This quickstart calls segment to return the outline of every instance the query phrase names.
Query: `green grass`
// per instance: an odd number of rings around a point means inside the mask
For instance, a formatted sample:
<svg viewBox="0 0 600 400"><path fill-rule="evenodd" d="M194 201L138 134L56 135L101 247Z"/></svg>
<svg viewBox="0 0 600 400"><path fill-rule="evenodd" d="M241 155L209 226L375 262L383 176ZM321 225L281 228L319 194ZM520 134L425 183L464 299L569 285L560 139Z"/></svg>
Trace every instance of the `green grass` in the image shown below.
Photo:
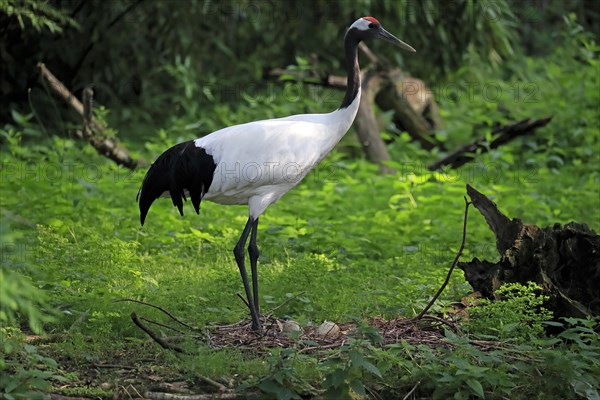
<svg viewBox="0 0 600 400"><path fill-rule="evenodd" d="M261 300L265 305L282 303L288 293L305 292L301 301L295 301L279 310L280 314L311 321L344 320L346 315L411 315L419 309L441 282L459 244L466 182L487 194L492 195L506 214L543 227L555 222L584 221L598 231L597 187L598 173L581 178L581 169L563 169L560 174L544 169L532 181L508 179L492 183L478 177L468 180L462 177L443 182L426 176L376 175L372 166L363 161L348 163L333 157L328 162L337 166L335 174L326 181L313 175L267 211L262 218L259 231ZM32 268L31 273L53 293L55 302L75 312L60 322L67 326L77 318L77 312L93 310L89 324L114 325L114 329L132 333L127 317L131 304L113 305L111 300L121 297L130 297L164 305L194 324L201 325L209 321L233 321L245 315L246 311L235 295L241 284L231 250L236 242L248 214L245 207L228 207L205 202L199 218L188 206L182 219L167 198L158 200L151 210L145 227L140 227L135 196L143 171L130 175L84 149L86 161L40 161L35 175L9 176L3 182L5 192L14 194L2 198L2 208L36 224L36 228L23 230L15 218L5 217L10 224L24 232L20 254ZM481 217L474 211L470 218L465 257L497 258L493 237ZM457 273L444 297L449 301L469 292ZM97 169L94 179L69 174L66 165ZM26 169L29 164L4 153L4 164ZM59 167L65 168L57 179L44 179L46 172Z"/></svg>

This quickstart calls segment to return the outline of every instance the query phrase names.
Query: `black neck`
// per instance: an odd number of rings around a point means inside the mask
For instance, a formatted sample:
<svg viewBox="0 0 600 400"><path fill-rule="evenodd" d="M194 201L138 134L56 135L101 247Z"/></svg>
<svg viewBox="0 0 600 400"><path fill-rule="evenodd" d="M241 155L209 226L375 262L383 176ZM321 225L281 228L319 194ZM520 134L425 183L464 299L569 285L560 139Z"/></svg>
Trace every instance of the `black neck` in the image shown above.
<svg viewBox="0 0 600 400"><path fill-rule="evenodd" d="M351 29L346 34L344 43L345 49L345 54L347 70L347 87L345 96L339 108L342 109L347 108L355 99L357 97L361 82L360 81L360 71L357 52L360 39L357 37L355 29Z"/></svg>

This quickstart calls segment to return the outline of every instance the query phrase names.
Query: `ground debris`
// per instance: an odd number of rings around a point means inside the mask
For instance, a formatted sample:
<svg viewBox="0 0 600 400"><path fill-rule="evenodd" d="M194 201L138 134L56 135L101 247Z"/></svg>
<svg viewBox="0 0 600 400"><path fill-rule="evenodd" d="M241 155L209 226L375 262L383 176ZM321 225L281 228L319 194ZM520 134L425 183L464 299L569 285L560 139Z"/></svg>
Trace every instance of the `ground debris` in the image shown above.
<svg viewBox="0 0 600 400"><path fill-rule="evenodd" d="M338 323L340 330L340 334L334 338L318 335L318 325L310 325L305 327L296 335L289 335L283 332L281 328L285 321L268 315L262 317L263 332L256 332L251 330L251 321L247 318L235 324L220 326L213 326L207 329L206 336L209 345L214 348L234 348L262 352L267 351L272 348L286 348L293 347L303 352L312 352L342 347L349 339L361 337L361 333L354 322L344 323ZM440 323L423 320L418 321L412 318L396 318L388 320L381 317L373 317L365 323L375 329L381 338L384 345L397 343L405 341L411 344L425 344L436 347L445 345L443 341L443 330Z"/></svg>

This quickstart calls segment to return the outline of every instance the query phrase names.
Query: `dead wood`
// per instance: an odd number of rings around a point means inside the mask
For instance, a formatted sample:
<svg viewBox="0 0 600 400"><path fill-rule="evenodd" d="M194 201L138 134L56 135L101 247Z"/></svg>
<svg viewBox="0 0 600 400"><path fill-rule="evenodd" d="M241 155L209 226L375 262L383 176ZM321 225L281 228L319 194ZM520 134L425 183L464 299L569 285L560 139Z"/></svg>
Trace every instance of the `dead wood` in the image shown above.
<svg viewBox="0 0 600 400"><path fill-rule="evenodd" d="M509 142L518 137L533 133L535 130L546 125L552 120L552 116L548 116L537 120L527 119L511 124L498 127L491 132L494 138L488 145L485 135L480 137L474 141L456 150L445 157L428 166L428 169L434 171L446 166L455 169L474 159L478 151L484 153L489 151Z"/></svg>
<svg viewBox="0 0 600 400"><path fill-rule="evenodd" d="M41 336L42 335L29 335L25 337L25 343L34 345L52 343L62 341L66 339L67 335L63 333L59 333L55 334L49 334Z"/></svg>
<svg viewBox="0 0 600 400"><path fill-rule="evenodd" d="M377 96L376 103L383 111L394 111L392 120L399 131L406 131L414 141L418 142L424 149L430 150L436 147L444 150L444 145L433 137L433 131L441 126L441 118L439 114L439 109L431 92L421 80L408 76L399 67L384 71L386 76L385 85Z"/></svg>
<svg viewBox="0 0 600 400"><path fill-rule="evenodd" d="M143 161L133 159L127 150L120 143L117 138L104 134L105 128L95 120L91 113L92 93L90 88L84 89L84 102L86 106L79 101L76 96L69 91L65 85L52 74L42 62L37 65L40 71L42 79L47 82L52 91L60 97L83 118L83 131L82 138L85 139L96 149L98 153L110 159L116 163L130 169L134 169L138 166L147 164Z"/></svg>
<svg viewBox="0 0 600 400"><path fill-rule="evenodd" d="M115 364L109 364L95 363L90 364L95 368L110 369L119 369L130 370L134 370L138 367L125 365Z"/></svg>
<svg viewBox="0 0 600 400"><path fill-rule="evenodd" d="M195 374L195 378L201 382L212 387L218 391L218 392L223 393L231 392L232 390L227 387L219 382L216 381L208 377L199 374Z"/></svg>
<svg viewBox="0 0 600 400"><path fill-rule="evenodd" d="M132 321L141 329L152 339L162 347L165 349L172 350L178 353L186 353L183 349L178 346L172 344L160 337L140 321L135 312L131 312L131 317Z"/></svg>
<svg viewBox="0 0 600 400"><path fill-rule="evenodd" d="M171 319L181 325L185 327L194 331L199 331L200 329L186 323L182 321L176 317L170 312L164 308L150 303L138 300L126 298L119 299L113 300L114 303L123 302L131 302L147 306L156 309L160 311L166 315Z"/></svg>
<svg viewBox="0 0 600 400"><path fill-rule="evenodd" d="M152 392L148 391L144 393L144 398L155 400L232 400L245 399L253 397L260 398L260 393L256 392L225 393L196 394L188 395L177 394L161 392Z"/></svg>
<svg viewBox="0 0 600 400"><path fill-rule="evenodd" d="M555 317L579 317L600 315L600 237L586 225L572 222L562 226L558 224L544 228L522 223L519 219L510 219L498 210L496 204L468 184L467 192L477 210L482 214L496 238L496 246L501 258L499 262L495 263L475 258L470 262L462 262L457 265L465 272L465 278L471 285L475 291L479 291L485 297L492 298L495 290L503 283L525 283L531 281L541 285L543 294L551 297L546 307L554 312Z"/></svg>
<svg viewBox="0 0 600 400"><path fill-rule="evenodd" d="M373 70L369 70L362 76L362 94L355 122L356 131L360 142L367 157L371 161L378 164L381 173L392 173L393 169L386 165L385 162L391 159L385 143L381 137L379 124L373 108L375 98L381 89L383 83L381 75Z"/></svg>

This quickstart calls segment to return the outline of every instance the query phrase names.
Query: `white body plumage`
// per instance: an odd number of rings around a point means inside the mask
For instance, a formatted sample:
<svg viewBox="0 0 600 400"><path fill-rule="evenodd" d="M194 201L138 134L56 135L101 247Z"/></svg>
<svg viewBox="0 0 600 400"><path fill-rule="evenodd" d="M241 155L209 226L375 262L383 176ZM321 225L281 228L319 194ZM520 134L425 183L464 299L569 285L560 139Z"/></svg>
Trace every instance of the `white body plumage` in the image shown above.
<svg viewBox="0 0 600 400"><path fill-rule="evenodd" d="M202 148L213 157L216 167L211 186L202 199L222 204L249 204L249 217L258 218L270 204L275 202L296 185L331 151L348 130L357 112L360 96L360 89L358 95L349 107L325 114L304 114L276 119L252 122L225 128L194 141L195 145Z"/></svg>

